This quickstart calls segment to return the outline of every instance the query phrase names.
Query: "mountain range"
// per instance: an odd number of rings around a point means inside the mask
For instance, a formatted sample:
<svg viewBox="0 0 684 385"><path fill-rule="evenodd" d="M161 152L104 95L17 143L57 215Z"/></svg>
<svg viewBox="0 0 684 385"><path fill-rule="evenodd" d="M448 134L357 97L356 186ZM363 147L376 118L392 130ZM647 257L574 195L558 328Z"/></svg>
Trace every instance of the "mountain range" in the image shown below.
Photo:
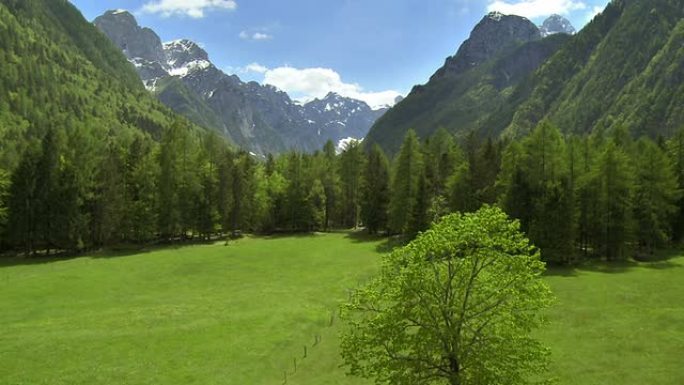
<svg viewBox="0 0 684 385"><path fill-rule="evenodd" d="M566 133L601 132L624 128L635 135L668 136L684 124L684 10L680 0L614 0L577 34L568 21L555 14L540 27L523 17L490 13L477 25L470 36L425 85L416 86L407 97L376 122L366 139L367 145L378 143L390 153L397 151L406 132L412 128L423 139L442 127L460 138L472 132L482 137L505 135L515 137L527 134L536 124L545 119L558 126Z"/></svg>
<svg viewBox="0 0 684 385"><path fill-rule="evenodd" d="M238 76L225 74L211 62L206 51L193 41L181 40L163 43L157 34L149 28L140 27L132 14L123 10L112 10L95 19L94 23L126 56L135 67L146 88L151 91L166 105L198 125L218 131L239 146L256 154L281 153L291 149L311 152L321 148L329 139L336 143L349 138L363 138L376 120L386 112L387 108L374 110L364 102L330 93L322 99L317 99L302 105L294 101L285 93L269 85L262 85L255 82L243 82Z"/></svg>

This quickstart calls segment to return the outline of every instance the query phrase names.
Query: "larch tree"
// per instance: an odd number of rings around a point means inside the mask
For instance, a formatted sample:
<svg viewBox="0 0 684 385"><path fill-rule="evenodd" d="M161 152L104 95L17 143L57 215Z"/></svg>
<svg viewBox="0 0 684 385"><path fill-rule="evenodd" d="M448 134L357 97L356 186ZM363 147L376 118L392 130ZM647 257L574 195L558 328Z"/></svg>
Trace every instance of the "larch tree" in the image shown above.
<svg viewBox="0 0 684 385"><path fill-rule="evenodd" d="M652 254L657 247L663 247L671 238L672 220L678 209L677 204L682 195L675 173L665 153L655 143L648 139L641 139L637 144L637 155L635 173L634 211L637 227L636 231L639 253Z"/></svg>
<svg viewBox="0 0 684 385"><path fill-rule="evenodd" d="M408 232L414 211L418 194L419 180L423 165L419 142L416 134L412 129L407 133L396 160L394 174L392 179L391 200L389 208L388 219L389 230L393 233L398 234L404 234Z"/></svg>
<svg viewBox="0 0 684 385"><path fill-rule="evenodd" d="M339 157L339 170L341 190L341 218L344 226L356 228L359 224L360 215L362 175L364 168L365 156L360 142L356 141L352 141L343 150Z"/></svg>
<svg viewBox="0 0 684 385"><path fill-rule="evenodd" d="M371 149L368 155L363 176L361 215L363 222L370 234L375 234L382 230L386 230L387 226L387 213L390 200L390 170L388 160L381 148L376 144Z"/></svg>

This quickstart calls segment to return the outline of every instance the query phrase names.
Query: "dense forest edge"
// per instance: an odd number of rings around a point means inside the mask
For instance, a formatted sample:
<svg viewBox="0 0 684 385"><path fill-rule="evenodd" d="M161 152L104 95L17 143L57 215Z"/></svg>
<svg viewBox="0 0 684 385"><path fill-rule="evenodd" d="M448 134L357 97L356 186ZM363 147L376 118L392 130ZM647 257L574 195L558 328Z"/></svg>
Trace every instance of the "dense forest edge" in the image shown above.
<svg viewBox="0 0 684 385"><path fill-rule="evenodd" d="M622 259L647 257L681 239L684 228L684 130L667 137L655 135L653 127L636 131L624 126L596 127L590 135L579 129L561 130L550 120L543 120L526 136L483 137L479 131L456 135L440 128L430 137L409 130L396 156L391 160L378 145L351 143L339 153L331 141L314 154L295 152L261 158L237 149L216 134L198 127L170 112L145 90L127 59L67 1L26 0L0 3L0 60L9 65L0 76L0 248L3 254L44 255L55 253L72 254L124 244L143 245L152 243L203 240L244 233L309 232L364 227L370 234L386 234L408 241L450 212L473 212L485 205L497 205L520 222L521 228L542 251L543 260L568 264L590 258ZM634 140L635 131L649 136Z"/></svg>
<svg viewBox="0 0 684 385"><path fill-rule="evenodd" d="M132 144L110 141L104 149L79 164L66 161L80 150L69 147L66 132L50 128L37 147L25 150L15 171L2 173L3 205L3 249L30 255L46 254L57 251L72 253L123 244L201 240L242 233L311 232L365 227L369 233L397 236L408 241L450 212L474 212L484 205L497 205L516 220L547 262L569 264L592 258L622 260L632 257L645 258L681 239L684 226L682 187L684 180L684 129L668 140L634 139L624 130L581 136L563 136L556 126L544 121L522 140L480 140L473 134L461 143L443 129L423 142L410 130L395 160L390 163L379 145L366 152L360 143L352 143L337 155L332 141L315 154L293 152L261 161L246 152L236 151L210 133L197 133L178 123L163 132L159 141L137 138ZM85 185L78 177L88 165L97 164L100 171Z"/></svg>

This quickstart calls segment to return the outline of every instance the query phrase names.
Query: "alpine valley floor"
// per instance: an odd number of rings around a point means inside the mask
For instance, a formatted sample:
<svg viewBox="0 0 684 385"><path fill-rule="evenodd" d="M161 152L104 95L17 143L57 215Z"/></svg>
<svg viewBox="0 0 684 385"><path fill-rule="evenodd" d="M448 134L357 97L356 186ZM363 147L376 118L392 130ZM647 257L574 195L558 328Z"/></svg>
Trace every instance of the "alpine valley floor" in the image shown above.
<svg viewBox="0 0 684 385"><path fill-rule="evenodd" d="M378 270L386 242L349 233L287 237L247 238L235 242L157 249L136 253L106 253L66 260L0 261L0 381L4 384L283 384L306 385L367 384L371 382L346 377L339 357L336 306L347 298L347 291L368 280ZM549 316L551 323L541 335L553 352L552 374L563 384L678 385L684 382L684 295L684 282L681 278L684 256L651 263L632 263L616 266L591 265L578 269L550 269L547 278L558 299Z"/></svg>

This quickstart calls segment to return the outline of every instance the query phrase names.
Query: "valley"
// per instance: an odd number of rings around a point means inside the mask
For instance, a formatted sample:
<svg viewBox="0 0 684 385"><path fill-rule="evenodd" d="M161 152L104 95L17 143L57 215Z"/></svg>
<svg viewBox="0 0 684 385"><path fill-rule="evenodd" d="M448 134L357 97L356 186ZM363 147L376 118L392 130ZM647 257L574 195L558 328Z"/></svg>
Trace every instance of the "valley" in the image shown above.
<svg viewBox="0 0 684 385"><path fill-rule="evenodd" d="M4 383L15 385L32 384L130 383L141 384L281 384L287 371L287 383L300 385L367 384L372 383L346 376L338 350L339 319L329 323L338 305L347 299L347 290L357 287L377 272L385 241L360 234L341 233L295 237L247 238L236 242L95 254L68 260L0 261L0 285L1 297L0 370ZM575 268L551 268L545 278L558 296L548 316L550 324L540 331L540 336L552 349L552 370L560 384L615 384L634 385L652 381L665 385L678 385L684 374L679 358L682 354L684 311L682 272L684 259L675 252L673 257L652 263L628 263L621 265L589 264Z"/></svg>
<svg viewBox="0 0 684 385"><path fill-rule="evenodd" d="M529 384L680 385L684 379L684 279L684 10L680 0L493 1L373 2L240 1L113 0L106 4L84 0L0 0L0 384L42 384L525 385Z"/></svg>

